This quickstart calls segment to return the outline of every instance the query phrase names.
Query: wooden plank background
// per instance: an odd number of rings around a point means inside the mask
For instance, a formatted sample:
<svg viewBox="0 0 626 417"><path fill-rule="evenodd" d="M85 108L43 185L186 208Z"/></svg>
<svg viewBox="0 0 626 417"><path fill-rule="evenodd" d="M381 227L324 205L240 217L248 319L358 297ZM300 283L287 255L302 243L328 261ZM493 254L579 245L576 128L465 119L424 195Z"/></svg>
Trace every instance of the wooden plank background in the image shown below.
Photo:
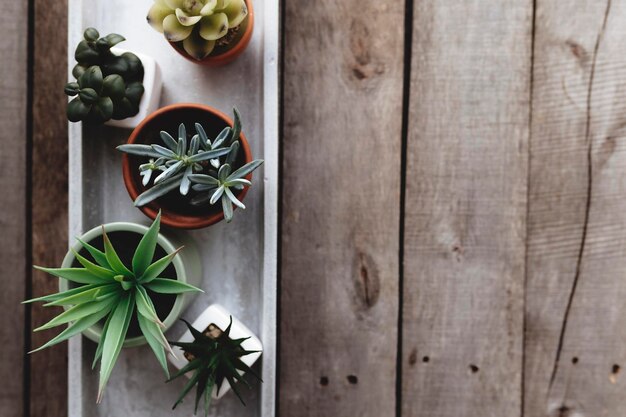
<svg viewBox="0 0 626 417"><path fill-rule="evenodd" d="M626 364L626 284L626 198L626 0L503 0L499 2L415 0L403 2L364 0L325 1L283 0L283 90L279 385L278 410L281 416L377 416L470 417L617 416L626 414L624 371ZM55 264L62 259L67 242L67 123L62 112L66 60L66 1L2 0L0 135L3 162L0 166L1 279L5 284L1 294L0 339L5 347L0 364L0 416L62 417L66 415L66 346L27 356L22 354L49 336L30 334L51 312L18 305L22 298L52 290L56 284L29 269L30 263Z"/></svg>

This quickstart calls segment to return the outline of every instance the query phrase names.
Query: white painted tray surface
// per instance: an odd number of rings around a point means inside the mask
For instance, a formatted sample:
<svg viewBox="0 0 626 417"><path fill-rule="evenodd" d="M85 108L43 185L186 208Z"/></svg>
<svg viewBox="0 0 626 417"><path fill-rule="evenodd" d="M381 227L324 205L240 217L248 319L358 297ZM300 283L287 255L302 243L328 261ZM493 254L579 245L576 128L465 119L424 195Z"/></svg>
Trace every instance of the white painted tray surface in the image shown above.
<svg viewBox="0 0 626 417"><path fill-rule="evenodd" d="M228 395L212 406L211 416L268 416L275 416L276 276L278 165L278 86L279 0L254 0L255 26L252 41L242 56L226 67L208 68L190 63L180 56L144 20L152 0L69 0L68 74L74 64L73 52L86 27L95 26L102 35L115 32L128 38L119 47L155 57L161 68L164 82L160 105L182 102L205 103L230 114L233 105L242 113L245 132L255 157L265 159L265 165L255 175L255 182L246 199L246 211L237 210L232 224L221 223L203 230L177 233L195 243L203 259L203 289L207 292L198 296L183 316L192 320L210 304L221 303L262 339L264 350L260 363L264 384L253 383L253 390L242 389L247 406L243 408L234 395ZM89 369L96 345L80 336L69 341L69 417L134 417L193 416L193 395L173 412L171 408L184 383L184 378L164 384L164 374L147 346L123 350L107 388L103 403L96 406L97 373ZM149 220L133 206L122 181L121 156L114 147L126 141L131 130L105 127L92 128L70 123L69 132L70 157L69 164L69 235L71 239L94 226L111 221L133 221L149 225ZM170 340L178 339L185 329L179 324L166 334Z"/></svg>

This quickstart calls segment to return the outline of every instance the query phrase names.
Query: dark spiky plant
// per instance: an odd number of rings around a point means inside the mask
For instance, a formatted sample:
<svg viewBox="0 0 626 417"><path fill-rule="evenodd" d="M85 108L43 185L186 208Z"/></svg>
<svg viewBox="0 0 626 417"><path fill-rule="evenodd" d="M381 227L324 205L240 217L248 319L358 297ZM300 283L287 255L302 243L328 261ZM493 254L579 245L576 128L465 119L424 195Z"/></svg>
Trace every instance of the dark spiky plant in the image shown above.
<svg viewBox="0 0 626 417"><path fill-rule="evenodd" d="M73 250L74 255L83 268L50 268L34 267L55 276L62 278L78 286L69 290L25 301L26 303L40 301L46 302L45 306L65 306L67 310L34 331L42 330L70 323L68 327L58 335L31 353L62 342L104 320L101 337L95 354L93 368L100 359L100 371L98 397L99 402L125 340L131 319L135 316L142 332L167 376L169 376L165 351L173 352L163 333L164 324L160 321L147 289L156 293L173 294L202 290L188 284L172 279L160 277L181 248L153 262L154 254L157 246L160 221L160 212L151 226L139 243L134 254L130 268L123 264L103 228L104 252L79 239L80 243L91 256L95 262L90 261Z"/></svg>
<svg viewBox="0 0 626 417"><path fill-rule="evenodd" d="M204 409L206 417L210 405L212 392L214 387L219 391L225 380L227 381L243 405L245 404L236 386L236 382L242 382L249 387L251 387L242 374L246 372L262 382L261 378L247 365L240 358L259 351L244 350L241 343L250 338L230 339L230 333L232 322L232 315L228 327L223 331L214 325L210 326L202 332L196 329L186 321L184 321L194 338L193 342L170 342L170 344L182 348L189 363L167 381L171 381L188 372L194 372L184 387L173 408L177 407L192 388L196 385L196 393L194 413L196 413L200 400L204 398Z"/></svg>

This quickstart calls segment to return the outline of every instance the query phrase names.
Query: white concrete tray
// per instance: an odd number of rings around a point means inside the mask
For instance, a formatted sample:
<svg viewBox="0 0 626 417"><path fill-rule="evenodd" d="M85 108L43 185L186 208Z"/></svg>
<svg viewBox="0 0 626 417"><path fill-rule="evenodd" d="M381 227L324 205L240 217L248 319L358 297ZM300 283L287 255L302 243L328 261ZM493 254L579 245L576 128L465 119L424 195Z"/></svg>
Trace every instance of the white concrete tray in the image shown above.
<svg viewBox="0 0 626 417"><path fill-rule="evenodd" d="M207 68L187 61L165 42L163 35L153 30L144 20L152 0L69 0L68 74L74 64L74 50L86 27L93 26L103 35L114 32L128 38L119 47L151 56L157 61L162 71L163 87L160 106L180 102L206 103L230 115L233 105L239 109L243 118L243 129L250 143L254 157L265 159L265 164L255 175L256 180L246 199L246 211L237 211L231 224L220 223L202 230L175 232L195 244L203 259L203 288L207 293L198 295L183 317L192 320L213 302L221 304L259 336L264 348L259 364L264 383L253 382L252 390L241 387L247 406L243 407L234 395L227 395L212 406L211 416L275 416L277 213L278 206L279 0L254 0L255 26L252 41L242 56L229 65L218 68ZM125 349L119 359L101 404L96 405L97 373L90 369L96 344L82 337L75 337L69 343L69 417L164 417L193 415L193 395L173 412L171 408L184 384L184 377L166 384L162 372L148 347ZM134 207L124 186L121 168L121 156L114 146L126 142L131 130L106 126L96 128L69 124L69 240L100 223L116 221L133 221L149 225L150 220ZM184 332L184 324L180 323L167 334L169 340L177 340Z"/></svg>

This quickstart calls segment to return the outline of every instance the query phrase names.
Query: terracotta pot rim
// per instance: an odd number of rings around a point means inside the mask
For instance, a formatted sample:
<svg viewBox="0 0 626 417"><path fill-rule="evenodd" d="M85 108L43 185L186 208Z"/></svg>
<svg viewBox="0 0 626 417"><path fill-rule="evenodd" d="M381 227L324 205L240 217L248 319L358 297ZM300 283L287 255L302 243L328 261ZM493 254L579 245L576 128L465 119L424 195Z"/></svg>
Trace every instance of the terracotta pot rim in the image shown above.
<svg viewBox="0 0 626 417"><path fill-rule="evenodd" d="M141 122L133 131L128 139L127 144L134 144L140 136L145 126L152 121L161 117L174 110L187 109L191 109L203 111L211 114L224 121L226 125L233 127L233 120L221 111L207 105L195 103L177 103L163 107L152 113ZM186 220L178 220L171 217L167 211L162 211L161 224L167 226L179 229L198 229L207 227L217 223L225 218L222 210L218 212L205 217L199 216L189 216L179 215ZM123 177L126 188L132 201L135 201L141 192L139 186L135 181L134 170L138 168L131 165L128 154L122 154L122 165ZM244 153L244 163L252 162L252 156L249 144L243 132L241 132L239 139L241 145L241 149ZM138 208L147 216L153 220L156 218L159 208L156 200L146 205ZM239 200L243 200L248 192L249 187L245 187L238 195ZM245 178L252 181L252 173L249 173ZM237 209L236 205L233 209Z"/></svg>
<svg viewBox="0 0 626 417"><path fill-rule="evenodd" d="M181 47L177 43L169 42L172 47L181 55L188 60L199 65L212 66L217 66L229 63L241 55L248 45L252 37L254 25L254 11L252 3L252 0L244 0L248 9L248 23L245 31L239 42L225 52L218 55L210 55L201 60L197 60L192 57Z"/></svg>

